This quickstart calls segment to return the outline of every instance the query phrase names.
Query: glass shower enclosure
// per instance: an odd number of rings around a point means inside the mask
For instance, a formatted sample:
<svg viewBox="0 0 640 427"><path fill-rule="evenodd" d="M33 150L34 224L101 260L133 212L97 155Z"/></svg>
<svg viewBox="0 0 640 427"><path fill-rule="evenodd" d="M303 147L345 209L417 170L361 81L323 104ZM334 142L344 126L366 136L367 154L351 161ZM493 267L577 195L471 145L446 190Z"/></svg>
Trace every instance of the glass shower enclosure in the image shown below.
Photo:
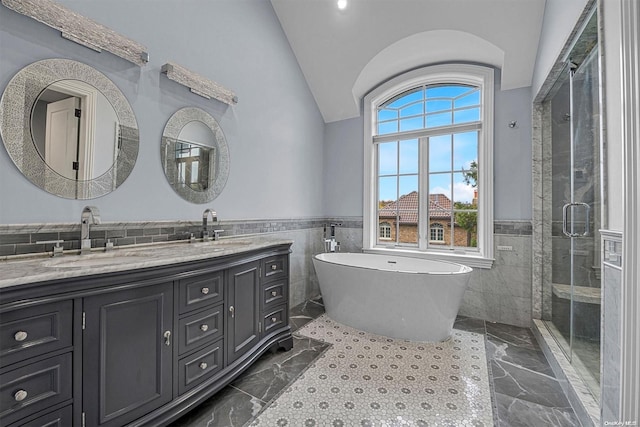
<svg viewBox="0 0 640 427"><path fill-rule="evenodd" d="M599 53L597 43L597 16L594 12L574 46L566 62L565 68L544 102L546 134L550 140L549 169L552 175L550 192L545 192L545 203L550 203L552 261L550 282L545 284L547 294L544 320L568 359L595 396L599 398L601 299L600 270L600 238L599 234L601 210L600 179L600 138L601 130Z"/></svg>

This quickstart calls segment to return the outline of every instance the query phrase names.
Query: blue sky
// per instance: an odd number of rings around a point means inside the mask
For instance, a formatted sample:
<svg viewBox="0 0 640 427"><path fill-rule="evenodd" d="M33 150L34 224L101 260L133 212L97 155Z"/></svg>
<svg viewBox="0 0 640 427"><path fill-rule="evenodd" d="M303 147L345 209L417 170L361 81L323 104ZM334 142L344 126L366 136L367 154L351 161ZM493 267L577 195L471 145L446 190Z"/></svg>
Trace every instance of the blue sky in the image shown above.
<svg viewBox="0 0 640 427"><path fill-rule="evenodd" d="M464 183L464 175L460 172L450 173L454 171L468 170L472 161L477 160L477 132L470 132L460 134L439 136L430 138L428 143L429 155L429 189L431 194L440 193L455 201L471 202L473 195L473 187ZM419 144L417 139L395 142L379 143L379 200L393 200L402 195L418 190Z"/></svg>
<svg viewBox="0 0 640 427"><path fill-rule="evenodd" d="M420 148L418 139L379 143L379 164L378 177L379 200L394 200L403 195L418 190L418 174L420 150L428 150L429 162L429 190L431 194L442 193L454 201L471 202L473 195L473 187L464 183L462 170L468 170L472 161L477 160L478 131L442 135L430 137L427 144ZM465 123L479 120L480 92L475 88L468 86L435 86L408 91L380 107L378 115L378 133L384 134L428 128L458 123Z"/></svg>

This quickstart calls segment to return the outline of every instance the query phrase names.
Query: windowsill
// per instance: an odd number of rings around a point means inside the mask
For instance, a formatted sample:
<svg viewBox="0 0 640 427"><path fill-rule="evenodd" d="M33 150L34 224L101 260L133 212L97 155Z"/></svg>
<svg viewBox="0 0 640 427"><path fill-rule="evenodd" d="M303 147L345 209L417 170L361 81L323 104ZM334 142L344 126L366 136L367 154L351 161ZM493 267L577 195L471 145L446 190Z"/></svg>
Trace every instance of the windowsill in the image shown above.
<svg viewBox="0 0 640 427"><path fill-rule="evenodd" d="M363 253L368 253L389 255L404 256L413 258L417 258L437 260L453 262L465 265L474 268L487 269L491 269L494 261L492 258L485 258L478 254L447 253L432 251L430 252L420 251L408 248L394 248L374 247L376 248L363 249Z"/></svg>

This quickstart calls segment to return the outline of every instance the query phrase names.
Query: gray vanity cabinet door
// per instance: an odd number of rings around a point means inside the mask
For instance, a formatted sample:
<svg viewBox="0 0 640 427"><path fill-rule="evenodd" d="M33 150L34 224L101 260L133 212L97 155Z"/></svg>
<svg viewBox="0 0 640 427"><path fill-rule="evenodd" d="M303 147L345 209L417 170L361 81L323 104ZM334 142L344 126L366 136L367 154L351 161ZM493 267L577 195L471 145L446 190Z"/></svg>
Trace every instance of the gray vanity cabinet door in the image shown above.
<svg viewBox="0 0 640 427"><path fill-rule="evenodd" d="M84 298L85 326L83 337L83 408L87 426L121 426L144 415L172 400L172 350L174 346L174 335L172 327L173 311L173 287L172 282Z"/></svg>
<svg viewBox="0 0 640 427"><path fill-rule="evenodd" d="M259 309L260 305L259 275L260 261L241 265L228 270L227 317L226 343L227 351L227 363L230 364L252 348L260 339L259 327L260 317Z"/></svg>

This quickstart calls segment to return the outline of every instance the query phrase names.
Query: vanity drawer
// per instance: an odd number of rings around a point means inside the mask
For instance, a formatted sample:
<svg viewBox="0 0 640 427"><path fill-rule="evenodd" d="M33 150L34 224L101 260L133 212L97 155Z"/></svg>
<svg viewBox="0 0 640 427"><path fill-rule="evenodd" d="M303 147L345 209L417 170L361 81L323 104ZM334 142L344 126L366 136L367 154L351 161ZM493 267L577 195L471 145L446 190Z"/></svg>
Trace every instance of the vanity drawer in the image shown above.
<svg viewBox="0 0 640 427"><path fill-rule="evenodd" d="M206 343L217 339L221 337L224 331L223 322L223 305L219 304L205 311L194 314L179 320L179 331L180 335L179 348L179 354L183 354Z"/></svg>
<svg viewBox="0 0 640 427"><path fill-rule="evenodd" d="M262 260L263 282L269 281L288 276L288 255L280 255L277 256L266 258Z"/></svg>
<svg viewBox="0 0 640 427"><path fill-rule="evenodd" d="M12 427L67 427L72 425L72 406L69 405L28 422L19 422L10 426Z"/></svg>
<svg viewBox="0 0 640 427"><path fill-rule="evenodd" d="M8 372L0 376L0 425L5 425L46 408L72 398L72 374L71 370L72 362L71 352L59 356L43 360Z"/></svg>
<svg viewBox="0 0 640 427"><path fill-rule="evenodd" d="M285 280L271 282L263 286L262 291L263 296L262 301L262 305L264 311L270 308L281 304L285 304L288 300L287 290L288 288L288 282L285 278Z"/></svg>
<svg viewBox="0 0 640 427"><path fill-rule="evenodd" d="M288 325L288 312L287 305L282 305L270 310L264 314L263 321L263 335L268 335L272 331Z"/></svg>
<svg viewBox="0 0 640 427"><path fill-rule="evenodd" d="M223 279L224 275L223 271L207 274L187 279L181 280L179 284L179 313L181 314L196 309L205 307L210 304L216 303L222 301L223 297Z"/></svg>
<svg viewBox="0 0 640 427"><path fill-rule="evenodd" d="M72 300L59 302L18 309L0 314L0 366L4 366L52 351L72 345Z"/></svg>
<svg viewBox="0 0 640 427"><path fill-rule="evenodd" d="M223 340L220 340L202 350L180 360L179 363L179 394L183 393L206 380L222 369L223 365Z"/></svg>

